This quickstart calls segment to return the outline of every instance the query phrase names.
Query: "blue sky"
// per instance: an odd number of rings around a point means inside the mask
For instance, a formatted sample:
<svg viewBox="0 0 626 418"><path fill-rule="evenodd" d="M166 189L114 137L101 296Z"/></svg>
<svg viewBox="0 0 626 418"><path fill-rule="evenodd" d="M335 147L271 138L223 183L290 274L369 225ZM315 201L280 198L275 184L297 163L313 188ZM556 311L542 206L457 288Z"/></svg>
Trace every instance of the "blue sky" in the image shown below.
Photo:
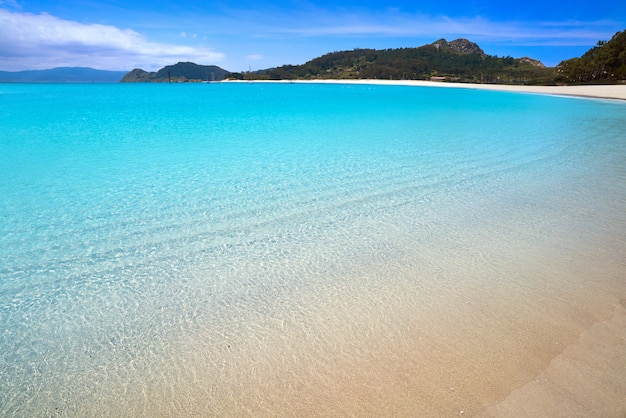
<svg viewBox="0 0 626 418"><path fill-rule="evenodd" d="M190 61L206 65L218 65L230 71L254 70L289 64L300 64L328 52L358 48L391 48L420 46L444 38L451 40L462 37L478 43L489 55L531 56L552 67L562 60L581 55L600 40L608 40L615 32L626 30L626 0L610 0L598 2L575 0L540 1L532 0L507 2L500 0L395 1L349 0L336 1L280 0L253 1L249 0L226 1L120 0L0 0L0 70L12 71L70 66L87 66L100 69L127 70L138 68L153 70L181 61Z"/></svg>

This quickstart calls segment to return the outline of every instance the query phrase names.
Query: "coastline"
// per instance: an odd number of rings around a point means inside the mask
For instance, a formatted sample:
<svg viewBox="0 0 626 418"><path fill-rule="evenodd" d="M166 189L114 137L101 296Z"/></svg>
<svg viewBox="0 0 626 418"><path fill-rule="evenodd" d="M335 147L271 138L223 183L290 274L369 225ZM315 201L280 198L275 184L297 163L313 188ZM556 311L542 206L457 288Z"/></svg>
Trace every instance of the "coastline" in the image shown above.
<svg viewBox="0 0 626 418"><path fill-rule="evenodd" d="M485 84L463 83L445 82L418 80L388 80L366 79L328 79L326 80L253 80L252 83L286 83L309 84L342 84L365 85L381 85L427 87L458 88L511 92L564 96L569 96L600 99L621 100L626 100L626 84L604 85L549 86L512 85L500 84ZM248 81L241 81L223 80L226 82L250 82Z"/></svg>

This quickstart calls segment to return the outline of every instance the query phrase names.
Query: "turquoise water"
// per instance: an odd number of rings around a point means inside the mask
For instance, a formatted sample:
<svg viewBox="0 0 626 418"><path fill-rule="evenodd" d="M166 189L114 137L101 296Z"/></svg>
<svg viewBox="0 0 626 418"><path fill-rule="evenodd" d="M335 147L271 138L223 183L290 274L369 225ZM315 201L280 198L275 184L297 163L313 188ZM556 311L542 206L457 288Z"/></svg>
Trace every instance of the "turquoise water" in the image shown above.
<svg viewBox="0 0 626 418"><path fill-rule="evenodd" d="M270 394L284 393L305 399L319 387L337 387L342 377L334 372L348 358L376 356L381 335L406 341L416 324L434 322L443 296L462 301L465 287L519 301L548 289L601 289L624 296L626 225L626 112L625 103L457 89L352 85L224 84L0 85L0 416L137 416L206 414L271 415L288 409ZM571 283L553 271L581 259L590 272ZM332 404L333 394L324 393L318 400ZM298 406L304 415L316 410Z"/></svg>

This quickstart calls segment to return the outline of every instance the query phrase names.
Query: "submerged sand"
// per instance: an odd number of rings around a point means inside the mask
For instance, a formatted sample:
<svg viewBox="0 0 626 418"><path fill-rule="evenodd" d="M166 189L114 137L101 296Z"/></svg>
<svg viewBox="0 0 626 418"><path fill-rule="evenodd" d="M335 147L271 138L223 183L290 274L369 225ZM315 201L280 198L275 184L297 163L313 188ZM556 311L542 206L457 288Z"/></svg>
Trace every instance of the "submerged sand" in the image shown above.
<svg viewBox="0 0 626 418"><path fill-rule="evenodd" d="M403 295L401 300L380 300L380 305L370 307L378 313L358 312L362 306L357 302L328 307L327 329L317 330L320 335L329 330L340 330L346 341L327 349L335 356L320 353L315 364L301 364L294 360L300 351L311 355L310 348L325 344L324 340L307 347L309 335L282 335L266 358L277 356L283 359L281 367L271 363L260 374L269 377L262 387L257 387L256 401L245 394L235 402L245 411L266 415L303 416L461 416L508 417L626 417L626 255L620 233L596 236L595 241L581 246L580 230L558 241L515 246L517 233L523 237L524 231L511 232L511 237L484 235L469 249L455 248L455 237L433 244L422 252L415 271L386 271L380 274L394 278L387 283L399 288L388 294ZM521 86L445 83L422 81L324 80L294 82L423 86L447 88L464 88L609 99L626 100L626 85L578 86ZM452 277L464 274L455 288L424 286L418 293L410 294L414 277ZM337 312L352 317L370 318L368 324L345 323ZM359 300L359 291L344 288L345 294L337 300ZM383 290L375 295L362 295L365 300L379 300ZM231 371L240 375L237 380L246 381L245 371ZM456 260L453 264L438 265L436 260ZM367 341L366 346L353 346L350 341ZM501 244L505 239L510 247L505 250ZM411 300L419 300L420 306L412 306ZM542 233L535 231L534 239L542 237ZM259 412L259 404L268 409Z"/></svg>

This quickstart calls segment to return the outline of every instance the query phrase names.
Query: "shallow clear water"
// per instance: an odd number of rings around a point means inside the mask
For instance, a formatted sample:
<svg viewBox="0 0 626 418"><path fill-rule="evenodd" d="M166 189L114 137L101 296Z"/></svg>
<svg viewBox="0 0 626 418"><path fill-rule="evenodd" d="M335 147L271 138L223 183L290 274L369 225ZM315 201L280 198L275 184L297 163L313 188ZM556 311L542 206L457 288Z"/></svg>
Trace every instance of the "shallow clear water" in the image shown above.
<svg viewBox="0 0 626 418"><path fill-rule="evenodd" d="M460 330L472 341L512 340L532 334L538 347L525 348L530 371L542 338L561 326L531 328L529 311L588 323L626 295L626 133L626 108L623 103L458 89L341 85L258 84L146 85L142 84L62 85L0 85L0 415L23 416L156 415L328 413L321 404L338 413L402 410L406 397L420 388L414 381L425 363L415 359L440 348L454 358L486 353L485 364L496 356L480 345L454 348ZM355 407L374 393L373 401L392 409ZM554 296L558 300L550 309L541 304ZM590 306L578 309L585 297Z"/></svg>

